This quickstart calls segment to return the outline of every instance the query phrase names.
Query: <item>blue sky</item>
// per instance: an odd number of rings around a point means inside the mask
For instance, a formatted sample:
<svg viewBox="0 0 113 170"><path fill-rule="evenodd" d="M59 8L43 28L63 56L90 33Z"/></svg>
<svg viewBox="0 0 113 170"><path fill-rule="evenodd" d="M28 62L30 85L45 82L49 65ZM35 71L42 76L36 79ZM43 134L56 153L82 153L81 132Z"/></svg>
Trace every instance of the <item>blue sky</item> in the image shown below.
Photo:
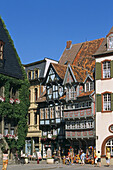
<svg viewBox="0 0 113 170"><path fill-rule="evenodd" d="M9 32L13 40L18 53L21 60L23 64L32 63L30 62L38 61L46 57L57 60L59 60L66 45L66 41L71 40L73 44L96 39L101 38L106 36L113 25L113 0L2 0L0 3L0 15L4 21Z"/></svg>

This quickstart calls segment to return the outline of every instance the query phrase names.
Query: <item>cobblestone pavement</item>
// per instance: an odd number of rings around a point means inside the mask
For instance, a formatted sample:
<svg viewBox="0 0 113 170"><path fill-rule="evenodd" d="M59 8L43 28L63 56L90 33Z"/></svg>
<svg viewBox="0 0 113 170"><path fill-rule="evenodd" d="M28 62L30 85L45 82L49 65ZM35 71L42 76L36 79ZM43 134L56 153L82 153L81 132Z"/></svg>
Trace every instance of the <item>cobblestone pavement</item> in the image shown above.
<svg viewBox="0 0 113 170"><path fill-rule="evenodd" d="M8 166L7 170L76 170L74 169L79 170L113 170L113 166L107 167L103 166L99 167L95 167L94 165L89 165L87 164L83 166L82 165L74 164L76 165L71 165L55 164L27 164L23 165L19 164L20 165L8 165ZM2 165L0 165L0 170L2 170Z"/></svg>

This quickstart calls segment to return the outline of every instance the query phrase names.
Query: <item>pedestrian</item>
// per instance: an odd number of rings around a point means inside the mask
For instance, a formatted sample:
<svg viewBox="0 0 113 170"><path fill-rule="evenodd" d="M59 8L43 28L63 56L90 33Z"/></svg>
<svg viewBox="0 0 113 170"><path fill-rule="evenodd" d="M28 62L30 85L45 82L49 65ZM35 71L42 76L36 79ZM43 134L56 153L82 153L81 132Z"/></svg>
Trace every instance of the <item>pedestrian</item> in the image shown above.
<svg viewBox="0 0 113 170"><path fill-rule="evenodd" d="M84 165L85 163L85 155L87 155L83 152L82 151L81 158L81 164Z"/></svg>
<svg viewBox="0 0 113 170"><path fill-rule="evenodd" d="M4 150L3 155L3 166L2 170L7 170L8 160L8 150Z"/></svg>
<svg viewBox="0 0 113 170"><path fill-rule="evenodd" d="M110 163L111 155L109 149L108 149L106 153L106 161L108 167Z"/></svg>
<svg viewBox="0 0 113 170"><path fill-rule="evenodd" d="M99 166L100 168L101 166L101 156L100 151L98 151L97 156L97 163Z"/></svg>

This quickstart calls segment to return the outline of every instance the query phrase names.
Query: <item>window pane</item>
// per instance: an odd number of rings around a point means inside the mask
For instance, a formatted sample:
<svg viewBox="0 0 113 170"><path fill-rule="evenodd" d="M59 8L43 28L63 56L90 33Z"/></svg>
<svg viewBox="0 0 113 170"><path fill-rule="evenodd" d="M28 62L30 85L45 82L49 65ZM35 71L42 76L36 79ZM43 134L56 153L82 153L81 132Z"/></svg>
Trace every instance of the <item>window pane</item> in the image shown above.
<svg viewBox="0 0 113 170"><path fill-rule="evenodd" d="M110 78L110 61L107 61L103 63L103 78Z"/></svg>
<svg viewBox="0 0 113 170"><path fill-rule="evenodd" d="M103 109L104 111L108 111L111 110L111 95L109 94L104 94L103 97Z"/></svg>

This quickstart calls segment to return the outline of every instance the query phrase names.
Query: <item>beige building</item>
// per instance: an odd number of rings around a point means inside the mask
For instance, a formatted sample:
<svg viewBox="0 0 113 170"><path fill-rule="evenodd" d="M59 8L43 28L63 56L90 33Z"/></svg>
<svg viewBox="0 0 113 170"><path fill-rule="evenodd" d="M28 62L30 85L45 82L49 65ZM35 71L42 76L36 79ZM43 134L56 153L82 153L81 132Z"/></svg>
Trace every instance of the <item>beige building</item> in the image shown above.
<svg viewBox="0 0 113 170"><path fill-rule="evenodd" d="M25 149L25 153L32 155L34 151L38 152L39 150L41 153L41 130L39 128L39 113L37 111L38 103L37 105L37 100L39 97L39 96L43 94L45 90L45 87L40 85L44 78L48 69L50 63L56 63L58 62L47 58L43 59L43 60L28 64L24 65L27 76L30 83L30 87L29 90L30 94L29 97L30 101L30 105L28 115L28 131L26 139Z"/></svg>
<svg viewBox="0 0 113 170"><path fill-rule="evenodd" d="M113 158L113 26L109 33L104 40L102 44L94 56L95 56L96 62L96 79L95 83L96 87L96 149L97 153L99 150L103 159L101 160L104 161L105 161L105 156L109 149L111 155ZM113 161L110 162L113 164Z"/></svg>

